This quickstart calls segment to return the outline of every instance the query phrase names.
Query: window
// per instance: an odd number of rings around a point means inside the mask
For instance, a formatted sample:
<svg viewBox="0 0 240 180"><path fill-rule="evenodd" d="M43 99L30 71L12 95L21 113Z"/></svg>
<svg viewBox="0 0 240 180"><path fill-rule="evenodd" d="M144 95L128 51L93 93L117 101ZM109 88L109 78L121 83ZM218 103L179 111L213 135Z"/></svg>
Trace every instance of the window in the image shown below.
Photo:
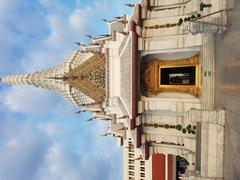
<svg viewBox="0 0 240 180"><path fill-rule="evenodd" d="M190 66L188 67L179 67L163 68L159 69L161 70L160 77L161 77L160 81L160 85L195 85L196 81L195 82L196 68L195 66Z"/></svg>
<svg viewBox="0 0 240 180"><path fill-rule="evenodd" d="M145 172L145 167L140 167L140 170Z"/></svg>

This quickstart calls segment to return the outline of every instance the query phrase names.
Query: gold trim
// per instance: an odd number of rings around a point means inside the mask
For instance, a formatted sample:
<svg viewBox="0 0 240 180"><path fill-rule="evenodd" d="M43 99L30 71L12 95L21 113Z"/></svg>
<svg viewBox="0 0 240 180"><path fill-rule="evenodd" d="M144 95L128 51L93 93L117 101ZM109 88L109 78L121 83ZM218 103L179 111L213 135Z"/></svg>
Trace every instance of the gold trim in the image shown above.
<svg viewBox="0 0 240 180"><path fill-rule="evenodd" d="M176 91L183 92L194 95L194 96L198 96L200 92L200 73L199 60L199 56L194 56L194 57L186 59L170 61L159 61L159 77L158 82L160 82L161 76L161 69L165 68L182 67L186 67L195 66L196 71L195 76L195 85L176 85L178 86L170 85L159 85L159 90L160 92L169 91Z"/></svg>
<svg viewBox="0 0 240 180"><path fill-rule="evenodd" d="M82 93L95 100L95 102L103 102L105 98L105 60L106 62L105 55L103 54L97 54L92 57L84 62L80 65L66 74L65 75L67 78L66 82L72 87L73 87L82 92ZM104 75L100 76L97 76L97 74L91 74L98 70ZM100 78L95 80L91 78ZM100 83L96 83L97 80ZM95 77L90 77L93 76Z"/></svg>
<svg viewBox="0 0 240 180"><path fill-rule="evenodd" d="M201 75L199 61L199 56L194 56L194 57L177 60L168 61L160 60L156 60L151 62L149 68L148 67L147 71L152 73L147 73L151 75L151 77L147 77L148 75L146 74L144 78L145 82L148 86L147 90L154 93L161 92L181 92L190 94L195 96L199 96L200 92L200 79ZM195 66L196 70L195 77L195 85L162 85L160 84L161 74L161 70L162 68L181 67L189 67L191 66ZM154 84L151 80L151 83L147 83L146 79L147 80L152 79L150 78L154 78ZM155 77L153 77L153 73Z"/></svg>

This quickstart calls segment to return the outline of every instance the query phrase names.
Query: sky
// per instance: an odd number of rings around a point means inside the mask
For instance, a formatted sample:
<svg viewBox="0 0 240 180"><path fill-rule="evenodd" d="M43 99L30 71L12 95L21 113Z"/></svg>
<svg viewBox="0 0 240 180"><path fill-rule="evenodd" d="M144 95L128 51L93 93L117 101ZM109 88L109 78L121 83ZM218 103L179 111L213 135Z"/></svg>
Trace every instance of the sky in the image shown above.
<svg viewBox="0 0 240 180"><path fill-rule="evenodd" d="M78 109L74 107L56 94L48 91L28 86L8 86L0 83L0 180L118 180L122 179L122 149L116 146L116 141L110 137L102 137L107 128L107 124L102 122L96 121L88 123L84 121L91 115L88 113L77 115L74 114ZM70 52L79 48L74 43L75 41L86 42L85 34L98 35L107 33L107 28L105 23L98 21L103 18L109 19L127 13L131 13L130 8L123 6L124 3L136 2L138 0L0 0L0 77L10 74L16 74L31 73L38 70L42 70L53 66L62 62Z"/></svg>

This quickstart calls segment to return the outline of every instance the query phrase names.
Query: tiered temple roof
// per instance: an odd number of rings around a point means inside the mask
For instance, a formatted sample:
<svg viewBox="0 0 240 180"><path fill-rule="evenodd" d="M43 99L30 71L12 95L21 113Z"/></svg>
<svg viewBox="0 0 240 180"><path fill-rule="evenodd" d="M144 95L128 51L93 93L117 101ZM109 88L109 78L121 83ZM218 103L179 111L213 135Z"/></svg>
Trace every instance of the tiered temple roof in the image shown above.
<svg viewBox="0 0 240 180"><path fill-rule="evenodd" d="M105 56L102 54L96 54L88 52L74 51L66 58L64 62L52 68L45 70L39 72L37 71L31 74L11 75L0 78L3 83L19 85L32 85L36 87L40 87L48 90L57 92L58 94L62 96L75 106L81 106L86 104L90 104L97 103L104 100L105 96ZM98 89L98 91L95 90Z"/></svg>

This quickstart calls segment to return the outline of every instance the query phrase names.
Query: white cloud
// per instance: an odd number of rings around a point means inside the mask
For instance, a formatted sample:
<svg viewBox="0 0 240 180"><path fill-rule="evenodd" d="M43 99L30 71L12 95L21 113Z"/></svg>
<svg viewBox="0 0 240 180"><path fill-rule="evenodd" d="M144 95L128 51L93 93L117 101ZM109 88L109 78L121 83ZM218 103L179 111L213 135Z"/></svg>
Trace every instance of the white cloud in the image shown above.
<svg viewBox="0 0 240 180"><path fill-rule="evenodd" d="M39 125L39 129L45 133L43 134L45 134L50 137L53 137L58 135L59 134L64 132L64 129L60 126L57 124L53 122L47 122L43 123Z"/></svg>
<svg viewBox="0 0 240 180"><path fill-rule="evenodd" d="M18 112L30 114L35 113L37 114L49 112L47 111L52 110L54 111L57 106L58 102L58 97L55 97L57 96L49 93L49 92L36 88L28 86L14 86L10 88L9 88L6 92L3 103L8 109L14 112Z"/></svg>
<svg viewBox="0 0 240 180"><path fill-rule="evenodd" d="M76 32L82 34L83 36L83 34L88 32L88 30L92 31L93 25L91 20L94 14L93 8L87 7L83 9L75 9L71 14L69 17L69 20L70 28Z"/></svg>
<svg viewBox="0 0 240 180"><path fill-rule="evenodd" d="M41 165L42 159L50 143L41 132L36 129L31 123L27 122L22 122L11 119L1 120L0 127L0 136L1 140L0 147L0 179L13 180L20 179L24 179L28 180L32 179L32 177L36 172L39 166Z"/></svg>
<svg viewBox="0 0 240 180"><path fill-rule="evenodd" d="M39 1L43 6L48 7L53 7L54 3L57 3L52 0L39 0Z"/></svg>
<svg viewBox="0 0 240 180"><path fill-rule="evenodd" d="M18 179L31 180L96 180L100 179L109 180L115 179L120 180L122 176L120 168L121 168L122 159L121 152L115 148L115 143L110 138L95 136L93 131L89 131L86 136L83 131L85 125L81 125L75 122L74 127L78 126L81 130L76 133L71 131L64 127L64 123L53 122L49 122L45 125L30 121L22 121L10 119L0 120L0 179L14 180ZM82 147L85 152L79 153L72 148L81 145L82 141L87 141L87 138L91 138L88 146ZM93 124L94 130L98 125ZM70 146L74 143L73 147Z"/></svg>

